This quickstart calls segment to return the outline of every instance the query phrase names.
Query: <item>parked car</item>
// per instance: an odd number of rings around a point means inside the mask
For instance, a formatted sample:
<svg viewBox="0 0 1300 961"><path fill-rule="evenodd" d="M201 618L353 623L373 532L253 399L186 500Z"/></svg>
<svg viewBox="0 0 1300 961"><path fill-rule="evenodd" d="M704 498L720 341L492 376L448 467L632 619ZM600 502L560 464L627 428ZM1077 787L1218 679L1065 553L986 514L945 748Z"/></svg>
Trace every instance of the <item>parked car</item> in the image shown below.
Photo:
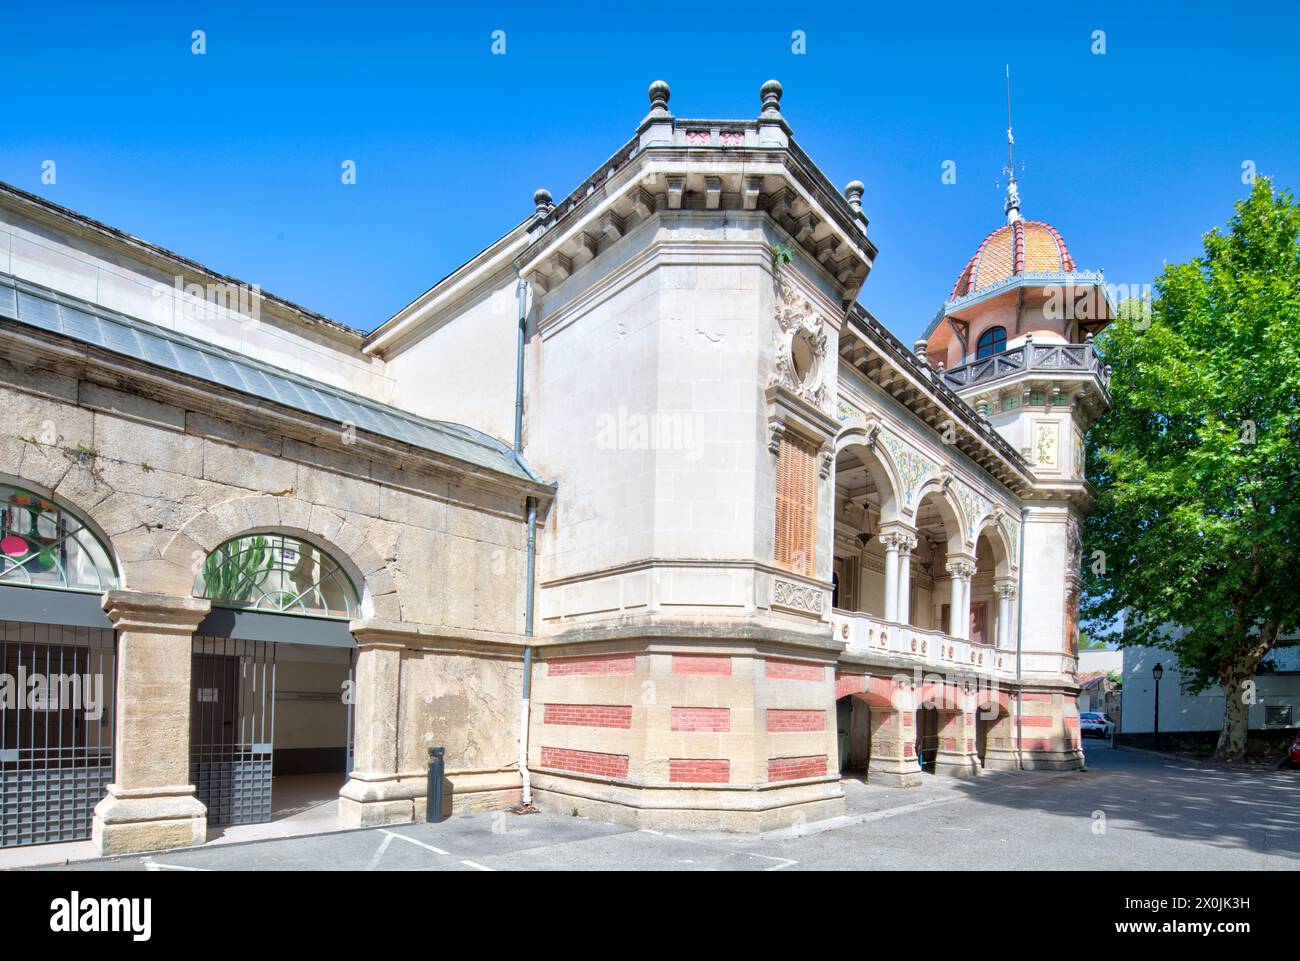
<svg viewBox="0 0 1300 961"><path fill-rule="evenodd" d="M1292 768L1300 769L1300 731L1297 731L1290 746L1289 758Z"/></svg>
<svg viewBox="0 0 1300 961"><path fill-rule="evenodd" d="M1093 736L1110 738L1115 728L1114 722L1105 713L1091 712L1082 712L1080 716L1080 728L1082 737Z"/></svg>

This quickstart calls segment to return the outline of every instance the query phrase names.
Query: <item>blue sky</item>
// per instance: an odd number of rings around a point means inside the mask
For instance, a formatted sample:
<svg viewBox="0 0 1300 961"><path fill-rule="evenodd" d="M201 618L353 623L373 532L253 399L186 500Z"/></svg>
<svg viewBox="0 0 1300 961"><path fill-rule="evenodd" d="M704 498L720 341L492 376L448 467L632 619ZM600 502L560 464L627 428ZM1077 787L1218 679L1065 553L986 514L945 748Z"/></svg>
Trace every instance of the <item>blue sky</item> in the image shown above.
<svg viewBox="0 0 1300 961"><path fill-rule="evenodd" d="M1295 50L1300 4L1277 4L1278 10L1224 3L1081 3L1029 10L1022 4L798 5L516 5L191 3L15 4L5 11L6 118L0 144L0 178L357 327L370 329L523 218L539 185L562 197L628 138L647 109L646 86L658 77L672 85L671 109L680 117L755 117L760 83L773 76L785 84L783 111L803 147L837 186L859 178L879 259L859 299L909 344L945 299L961 266L1003 215L997 182L1006 152L1003 64L1011 63L1023 213L1058 226L1081 267L1104 268L1113 283L1149 284L1162 264L1197 254L1201 232L1225 221L1244 192L1243 162L1300 191L1300 60ZM357 184L340 184L340 164L357 163ZM207 54L190 53L194 29L206 31ZM506 31L506 55L491 55L491 34ZM57 184L41 183L42 161L57 163ZM795 29L806 32L806 54L790 52ZM956 162L957 184L940 181L945 160ZM1105 30L1105 55L1091 53L1094 30Z"/></svg>

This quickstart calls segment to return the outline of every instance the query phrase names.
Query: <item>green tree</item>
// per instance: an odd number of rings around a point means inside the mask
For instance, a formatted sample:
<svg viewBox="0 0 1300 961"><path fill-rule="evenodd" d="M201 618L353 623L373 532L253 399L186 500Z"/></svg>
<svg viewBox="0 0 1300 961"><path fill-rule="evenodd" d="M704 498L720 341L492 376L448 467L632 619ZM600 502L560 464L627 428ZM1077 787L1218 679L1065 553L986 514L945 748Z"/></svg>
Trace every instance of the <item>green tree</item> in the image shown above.
<svg viewBox="0 0 1300 961"><path fill-rule="evenodd" d="M1275 192L1269 179L1260 179L1237 208L1226 232L1215 229L1203 237L1204 254L1189 263L1167 266L1155 283L1156 297L1148 303L1126 302L1116 322L1099 338L1099 348L1112 371L1113 408L1088 435L1089 464L1098 503L1084 530L1087 555L1084 615L1092 625L1112 623L1127 609L1124 644L1154 646L1173 651L1194 692L1219 683L1225 695L1225 716L1215 755L1237 761L1245 756L1248 711L1257 667L1277 641L1300 627L1300 579L1296 553L1300 535L1300 207L1287 192Z"/></svg>

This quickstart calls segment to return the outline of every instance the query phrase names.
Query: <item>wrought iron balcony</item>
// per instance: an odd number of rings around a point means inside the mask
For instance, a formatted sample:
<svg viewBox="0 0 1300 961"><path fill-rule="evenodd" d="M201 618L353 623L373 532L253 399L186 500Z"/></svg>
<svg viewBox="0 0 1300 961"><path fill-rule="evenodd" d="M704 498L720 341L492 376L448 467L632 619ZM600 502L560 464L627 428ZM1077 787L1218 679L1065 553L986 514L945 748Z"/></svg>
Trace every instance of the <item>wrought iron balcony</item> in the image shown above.
<svg viewBox="0 0 1300 961"><path fill-rule="evenodd" d="M989 384L1024 373L1043 375L1064 374L1094 374L1104 389L1108 391L1110 371L1103 363L1090 339L1086 343L1063 344L1040 344L1031 342L967 363L944 372L943 380L951 388L957 391Z"/></svg>

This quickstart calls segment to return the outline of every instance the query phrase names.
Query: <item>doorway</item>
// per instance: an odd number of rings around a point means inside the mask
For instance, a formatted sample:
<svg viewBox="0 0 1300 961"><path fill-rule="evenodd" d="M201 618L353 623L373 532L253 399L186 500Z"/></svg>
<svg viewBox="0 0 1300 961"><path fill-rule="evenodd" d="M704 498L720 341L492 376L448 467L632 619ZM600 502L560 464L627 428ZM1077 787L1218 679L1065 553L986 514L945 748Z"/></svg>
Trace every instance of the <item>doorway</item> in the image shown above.
<svg viewBox="0 0 1300 961"><path fill-rule="evenodd" d="M354 649L196 635L193 643L191 729L191 776L198 798L208 807L208 824L214 827L265 822L308 814L334 803L351 767L352 729L351 688Z"/></svg>

